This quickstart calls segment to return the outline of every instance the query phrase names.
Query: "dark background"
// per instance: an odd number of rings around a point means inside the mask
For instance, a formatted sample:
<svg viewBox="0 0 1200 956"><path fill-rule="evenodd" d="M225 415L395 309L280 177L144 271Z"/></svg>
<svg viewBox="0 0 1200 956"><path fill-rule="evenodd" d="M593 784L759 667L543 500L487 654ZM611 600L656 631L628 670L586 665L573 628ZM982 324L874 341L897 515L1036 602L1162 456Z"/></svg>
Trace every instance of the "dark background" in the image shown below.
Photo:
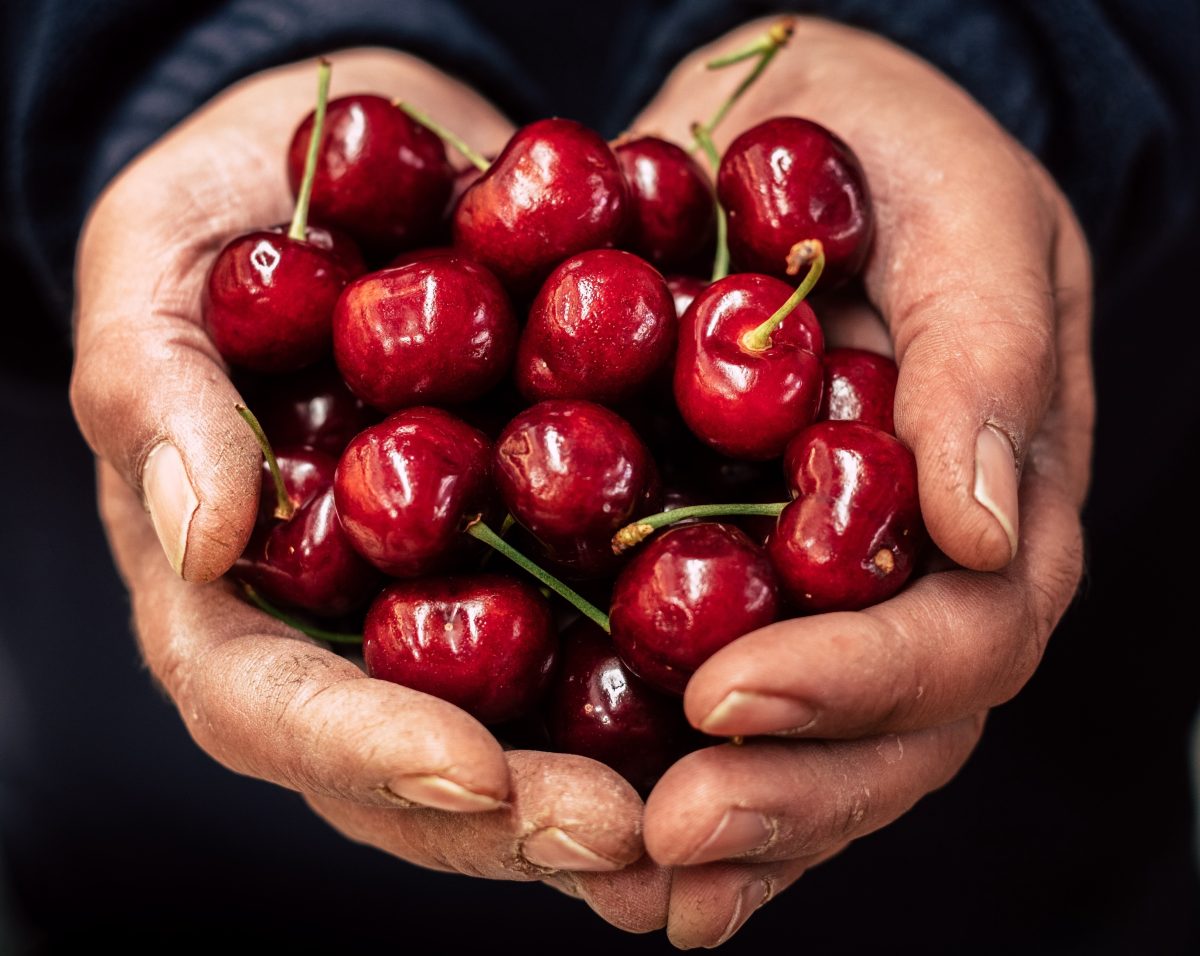
<svg viewBox="0 0 1200 956"><path fill-rule="evenodd" d="M0 476L0 950L74 951L101 941L191 948L220 943L345 952L427 944L451 951L511 942L534 950L665 952L664 935L636 938L610 930L578 903L542 887L491 883L424 872L344 841L310 814L298 796L227 773L197 750L141 665L128 627L129 605L111 564L94 509L91 457L75 429L65 398L69 361L60 309L13 248L0 249L3 343L0 347L0 416L6 461ZM1200 952L1200 905L1189 760L1190 724L1200 705L1200 633L1185 601L1195 592L1197 537L1194 449L1200 426L1196 388L1200 343L1194 287L1200 232L1194 216L1186 234L1121 291L1101 294L1096 352L1100 405L1094 488L1086 516L1089 558L1083 591L1052 641L1044 664L1017 700L995 711L977 752L956 780L899 821L816 870L755 917L726 950L763 953L768 945L820 953L900 952L1177 953ZM559 79L561 101L595 105L596 84L570 59L618 42L619 17L581 13L533 72Z"/></svg>

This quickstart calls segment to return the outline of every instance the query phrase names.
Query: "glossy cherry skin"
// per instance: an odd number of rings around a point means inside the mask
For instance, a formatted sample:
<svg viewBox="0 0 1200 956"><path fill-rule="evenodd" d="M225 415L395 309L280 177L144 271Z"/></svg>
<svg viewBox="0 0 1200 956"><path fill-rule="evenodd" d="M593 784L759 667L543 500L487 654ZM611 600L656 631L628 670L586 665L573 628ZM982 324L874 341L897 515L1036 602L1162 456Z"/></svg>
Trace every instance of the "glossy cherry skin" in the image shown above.
<svg viewBox="0 0 1200 956"><path fill-rule="evenodd" d="M626 141L616 146L615 151L629 189L631 208L623 245L662 269L679 268L695 260L711 242L715 229L714 195L708 176L696 161L685 151L673 143L651 136Z"/></svg>
<svg viewBox="0 0 1200 956"><path fill-rule="evenodd" d="M640 677L664 691L681 695L692 673L715 652L742 635L776 621L779 613L779 594L775 574L764 552L741 531L727 524L706 522L670 528L642 545L616 580L610 613L612 636L623 661Z"/></svg>
<svg viewBox="0 0 1200 956"><path fill-rule="evenodd" d="M576 398L612 404L634 396L668 362L674 350L678 322L671 295L660 273L639 257L619 250L592 250L569 258L552 272L534 300L516 353L515 376L520 391L530 402L553 398Z"/></svg>
<svg viewBox="0 0 1200 956"><path fill-rule="evenodd" d="M462 255L438 255L364 276L346 288L336 305L333 321L334 358L350 389L370 405L387 412L417 404L454 404L473 401L495 386L508 371L517 342L518 324L502 286L486 269Z"/></svg>
<svg viewBox="0 0 1200 956"><path fill-rule="evenodd" d="M855 153L833 133L810 120L792 117L773 118L740 134L725 152L718 171L717 192L728 218L728 241L733 260L739 269L783 276L789 251L795 243L807 239L819 239L827 257L821 289L835 287L858 273L867 257L874 230L874 215L865 175Z"/></svg>
<svg viewBox="0 0 1200 956"><path fill-rule="evenodd" d="M668 275L665 279L668 289L672 295L676 310L676 314L681 317L697 296L711 284L709 280L687 275Z"/></svg>
<svg viewBox="0 0 1200 956"><path fill-rule="evenodd" d="M784 509L766 548L784 589L797 608L806 611L856 610L879 602L896 593L910 577L924 534L919 505L916 464L912 453L898 439L861 422L833 421L814 424L792 440L785 455L785 472L795 500Z"/></svg>
<svg viewBox="0 0 1200 956"><path fill-rule="evenodd" d="M274 445L282 447L311 447L337 458L352 438L365 428L377 422L380 416L349 391L336 367L330 362L316 365L291 375L256 378L249 381L239 379L238 385Z"/></svg>
<svg viewBox="0 0 1200 956"><path fill-rule="evenodd" d="M823 387L823 335L813 311L802 301L772 333L770 347L760 350L748 347L743 338L770 317L788 298L794 289L776 279L758 274L737 274L723 278L698 295L682 318L674 375L674 395L681 415L695 436L727 456L759 461L780 456L791 436L813 421L818 410Z"/></svg>
<svg viewBox="0 0 1200 956"><path fill-rule="evenodd" d="M315 449L281 447L276 455L287 493L297 508L290 520L275 519L272 513L277 501L274 482L264 461L260 505L260 519L243 554L235 563L234 574L272 603L306 610L320 616L339 617L364 605L379 588L379 573L354 550L335 511L332 484L337 459Z"/></svg>
<svg viewBox="0 0 1200 956"><path fill-rule="evenodd" d="M361 251L356 241L343 231L310 222L306 224L305 241L332 254L351 278L364 274L367 270ZM267 231L277 235L286 236L291 228L291 222L273 225Z"/></svg>
<svg viewBox="0 0 1200 956"><path fill-rule="evenodd" d="M571 577L598 577L613 571L620 564L611 547L612 536L628 522L658 509L661 490L652 456L629 424L607 408L590 402L575 400L553 400L539 403L519 414L505 429L495 445L493 474L498 491L515 520L538 540L548 557Z"/></svg>
<svg viewBox="0 0 1200 956"><path fill-rule="evenodd" d="M586 756L606 764L626 778L638 790L644 794L682 753L690 731L677 699L658 692L632 673L622 662L610 638L592 622L581 618L562 634L558 666L542 708L550 742L556 750Z"/></svg>
<svg viewBox="0 0 1200 956"><path fill-rule="evenodd" d="M356 95L334 99L328 103L310 209L314 220L340 227L377 252L423 241L436 230L450 193L453 172L440 139L381 96ZM311 113L298 127L290 144L287 160L289 180L294 194L298 191L302 178L314 119Z"/></svg>
<svg viewBox="0 0 1200 956"><path fill-rule="evenodd" d="M550 607L534 586L506 576L485 574L396 583L383 591L369 609L364 626L363 656L369 676L388 680L449 701L487 724L516 719L534 707L548 684L553 669L557 647Z"/></svg>
<svg viewBox="0 0 1200 956"><path fill-rule="evenodd" d="M290 239L285 235L265 230L239 236L224 247L214 261L203 290L202 315L206 329L220 354L233 365L264 373L294 372L330 354L332 313L340 293L354 276L348 269L343 254L314 243Z"/></svg>
<svg viewBox="0 0 1200 956"><path fill-rule="evenodd" d="M851 348L840 348L827 351L824 358L825 372L825 386L818 421L834 420L861 421L894 436L894 402L898 376L898 367L892 359L874 352Z"/></svg>
<svg viewBox="0 0 1200 956"><path fill-rule="evenodd" d="M491 445L482 433L442 410L424 407L402 410L356 436L341 455L334 480L335 499L339 516L357 551L382 570L396 577L411 577L445 570L469 552L473 540L461 530L469 517L490 512L492 503L490 483Z"/></svg>
<svg viewBox="0 0 1200 956"><path fill-rule="evenodd" d="M453 243L494 272L510 290L523 292L535 289L557 263L584 250L614 247L622 232L629 203L626 185L614 153L598 134L574 121L554 118L537 121L518 130L486 173L465 191L454 210Z"/></svg>

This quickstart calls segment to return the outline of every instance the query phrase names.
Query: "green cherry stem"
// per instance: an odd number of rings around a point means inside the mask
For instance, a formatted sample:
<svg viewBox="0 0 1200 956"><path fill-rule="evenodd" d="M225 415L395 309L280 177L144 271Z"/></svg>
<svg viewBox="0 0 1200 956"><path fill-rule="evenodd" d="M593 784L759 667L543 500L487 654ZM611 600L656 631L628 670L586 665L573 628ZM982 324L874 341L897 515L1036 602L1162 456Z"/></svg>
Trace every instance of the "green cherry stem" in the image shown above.
<svg viewBox="0 0 1200 956"><path fill-rule="evenodd" d="M306 239L308 214L318 161L320 143L322 136L328 98L332 66L328 60L321 58L318 65L318 91L313 125L311 133L304 172L293 217L288 234L289 239L302 241Z"/></svg>
<svg viewBox="0 0 1200 956"><path fill-rule="evenodd" d="M807 263L809 270L803 281L789 297L767 320L743 336L741 342L744 347L752 351L762 351L772 346L771 335L789 314L802 302L815 286L823 271L825 259L822 243L817 239L803 240L793 246L787 258L787 273L794 276Z"/></svg>
<svg viewBox="0 0 1200 956"><path fill-rule="evenodd" d="M331 643L341 644L362 645L363 635L331 631L316 627L301 619L278 609L267 601L251 586L243 584L242 588L248 599L262 611L312 638Z"/></svg>
<svg viewBox="0 0 1200 956"><path fill-rule="evenodd" d="M757 504L715 504L688 506L645 517L620 529L612 540L612 550L618 555L638 545L657 530L686 519L729 516L760 516L777 517L789 502Z"/></svg>
<svg viewBox="0 0 1200 956"><path fill-rule="evenodd" d="M708 70L718 70L757 57L757 63L719 108L709 122L701 127L710 136L736 103L758 79L778 53L788 42L794 30L794 20L786 18L772 25L763 35L745 47L728 55L713 60L706 64ZM698 135L692 149L703 148Z"/></svg>
<svg viewBox="0 0 1200 956"><path fill-rule="evenodd" d="M419 124L427 128L441 139L460 153L482 172L487 172L491 164L483 155L469 145L458 135L436 121L432 117L409 104L400 100L395 100L394 105Z"/></svg>
<svg viewBox="0 0 1200 956"><path fill-rule="evenodd" d="M262 427L255 415L245 405L236 404L235 409L246 422L254 435L262 451L274 483L277 496L277 504L274 514L277 519L288 520L294 515L295 505L287 493L277 459Z"/></svg>
<svg viewBox="0 0 1200 956"><path fill-rule="evenodd" d="M465 528L466 532L502 554L570 603L578 610L609 634L610 630L609 617L560 580L543 569L522 554L502 538L477 516Z"/></svg>
<svg viewBox="0 0 1200 956"><path fill-rule="evenodd" d="M728 242L728 226L726 213L714 192L714 205L716 220L716 249L711 280L715 282L726 277L729 273L730 260ZM720 166L720 158L709 132L699 124L693 124L692 131L713 168L714 176Z"/></svg>

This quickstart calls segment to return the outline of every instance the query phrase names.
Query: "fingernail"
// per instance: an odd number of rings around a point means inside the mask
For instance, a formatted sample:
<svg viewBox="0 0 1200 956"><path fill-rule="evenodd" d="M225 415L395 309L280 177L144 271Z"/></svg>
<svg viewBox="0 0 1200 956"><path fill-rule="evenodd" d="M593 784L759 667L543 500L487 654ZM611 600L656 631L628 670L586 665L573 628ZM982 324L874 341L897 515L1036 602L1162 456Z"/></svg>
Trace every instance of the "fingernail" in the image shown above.
<svg viewBox="0 0 1200 956"><path fill-rule="evenodd" d="M198 498L188 476L178 449L173 444L164 441L151 450L143 466L142 483L144 496L154 527L171 567L177 574L181 574L187 548L190 525L199 505Z"/></svg>
<svg viewBox="0 0 1200 956"><path fill-rule="evenodd" d="M456 812L485 812L495 810L502 806L502 802L492 797L474 792L448 779L435 775L413 775L399 778L389 783L388 790L401 798L431 808Z"/></svg>
<svg viewBox="0 0 1200 956"><path fill-rule="evenodd" d="M522 856L530 863L536 866L554 870L593 871L610 871L620 869L622 865L606 858L579 843L559 827L549 827L537 831L525 839L521 849Z"/></svg>
<svg viewBox="0 0 1200 956"><path fill-rule="evenodd" d="M770 891L769 885L763 880L756 880L742 888L737 898L734 910L723 933L719 938L710 948L715 948L721 946L737 933L755 911L767 901Z"/></svg>
<svg viewBox="0 0 1200 956"><path fill-rule="evenodd" d="M766 846L772 840L775 829L768 819L758 812L739 808L729 808L708 837L684 863L689 865L737 857Z"/></svg>
<svg viewBox="0 0 1200 956"><path fill-rule="evenodd" d="M753 734L780 732L798 732L814 722L816 717L815 709L803 702L782 696L735 690L726 695L701 722L698 729L712 735Z"/></svg>
<svg viewBox="0 0 1200 956"><path fill-rule="evenodd" d="M990 425L985 425L978 434L976 448L975 478L974 495L977 501L995 517L1008 539L1012 557L1016 556L1018 545L1018 488L1017 471L1012 443L1001 431Z"/></svg>

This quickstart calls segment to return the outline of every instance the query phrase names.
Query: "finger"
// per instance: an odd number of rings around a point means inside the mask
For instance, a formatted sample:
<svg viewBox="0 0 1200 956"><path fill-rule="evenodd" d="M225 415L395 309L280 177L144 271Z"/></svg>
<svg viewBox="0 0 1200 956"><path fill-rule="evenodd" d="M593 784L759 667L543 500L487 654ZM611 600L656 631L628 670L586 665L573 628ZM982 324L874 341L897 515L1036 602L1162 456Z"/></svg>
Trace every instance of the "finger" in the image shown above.
<svg viewBox="0 0 1200 956"><path fill-rule="evenodd" d="M662 929L666 924L672 884L672 872L645 856L616 872L561 872L545 879L547 883L587 903L590 908L612 925L626 932L642 934Z"/></svg>
<svg viewBox="0 0 1200 956"><path fill-rule="evenodd" d="M425 809L401 810L367 806L326 796L309 796L310 805L344 835L423 866L493 879L529 881L541 879L562 871L598 872L617 871L642 857L641 819L642 803L628 783L598 762L577 756L513 750L507 754L512 782L509 803L491 813L460 815ZM665 905L660 885L655 891Z"/></svg>
<svg viewBox="0 0 1200 956"><path fill-rule="evenodd" d="M1076 502L1058 484L1043 477L1033 461L1024 478L1023 501L1028 519L1022 529L1022 548L1015 562L999 574L956 570L924 575L891 600L860 612L827 614L781 622L740 638L714 655L692 676L683 701L690 721L705 732L722 736L785 733L817 737L854 737L872 733L897 732L953 721L1009 699L1024 685L1040 660L1050 634L1073 597L1082 572L1083 544Z"/></svg>
<svg viewBox="0 0 1200 956"><path fill-rule="evenodd" d="M508 769L499 743L476 720L448 703L394 684L367 678L353 663L324 649L239 599L226 581L197 586L180 581L161 559L153 531L137 500L111 466L101 464L99 476L101 511L120 571L131 587L135 623L147 664L177 706L190 733L201 747L228 768L297 790L387 806L412 803L462 811L494 810L509 793Z"/></svg>
<svg viewBox="0 0 1200 956"><path fill-rule="evenodd" d="M909 810L921 797L948 782L964 763L982 731L982 715L936 728L899 735L889 735L846 742L753 740L742 746L724 745L691 753L670 769L651 793L645 811L645 837L648 854L663 866L687 866L732 859L741 862L767 862L811 857L880 828Z"/></svg>

